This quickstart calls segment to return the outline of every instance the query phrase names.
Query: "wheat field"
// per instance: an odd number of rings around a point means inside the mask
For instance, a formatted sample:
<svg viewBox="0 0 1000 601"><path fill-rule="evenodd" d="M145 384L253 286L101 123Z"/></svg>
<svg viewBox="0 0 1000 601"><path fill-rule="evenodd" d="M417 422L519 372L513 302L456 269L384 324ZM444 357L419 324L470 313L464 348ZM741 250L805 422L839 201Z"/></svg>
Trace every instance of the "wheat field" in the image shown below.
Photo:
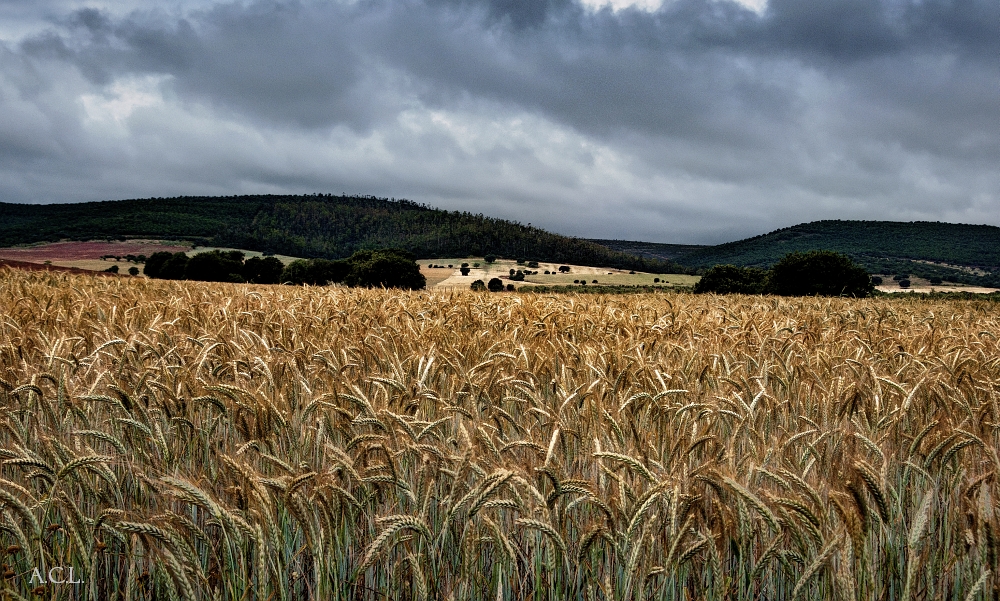
<svg viewBox="0 0 1000 601"><path fill-rule="evenodd" d="M726 599L997 599L999 356L997 306L973 301L802 299L676 295L595 296L408 292L187 283L2 270L0 274L0 542L4 598L149 600L504 599ZM76 583L34 579L53 567L72 568Z"/></svg>

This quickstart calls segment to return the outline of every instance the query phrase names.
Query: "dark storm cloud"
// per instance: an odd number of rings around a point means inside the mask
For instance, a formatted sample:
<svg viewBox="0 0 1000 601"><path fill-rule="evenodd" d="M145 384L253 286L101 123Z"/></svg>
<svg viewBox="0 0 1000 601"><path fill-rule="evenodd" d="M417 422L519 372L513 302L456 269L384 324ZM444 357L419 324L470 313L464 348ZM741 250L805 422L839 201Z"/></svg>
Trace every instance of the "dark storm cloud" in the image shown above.
<svg viewBox="0 0 1000 601"><path fill-rule="evenodd" d="M451 203L454 208L516 213L531 205L531 192L520 189L510 170L537 168L549 134L573 132L624 157L615 167L632 186L616 199L586 197L586 172L600 163L590 151L581 153L571 169L536 173L540 191L550 182L567 199L578 193L589 210L621 216L609 226L623 231L625 220L693 223L694 237L749 233L794 221L825 217L982 220L1000 210L1000 3L991 0L772 0L761 14L728 0L668 0L659 11L588 9L573 0L362 0L340 3L256 2L201 6L173 12L139 9L122 14L91 8L69 10L57 1L40 13L50 25L5 47L0 72L0 105L20 112L20 119L0 117L0 166L36 164L40 183L122 156L110 145L105 157L75 156L95 135L82 126L66 82L78 78L77 93L96 93L123 78L155 77L166 103L191 112L206 106L222 121L266 135L320 136L344 126L359 140L392 140L395 159L337 180L360 187L389 181L395 194ZM198 164L159 169L135 146L128 154L161 185L192 171L202 187L228 188L234 173L258 173L257 184L276 190L329 186L331 180L283 167L265 153L240 152L242 163L230 165L219 156L233 151L220 141L203 146ZM538 116L537 140L511 151L502 144L471 150L458 139L403 127L421 110L478 116L461 134L474 139L494 114ZM554 203L544 224L554 229L592 235L622 235L565 215L567 204L539 191L533 200ZM480 179L457 183L448 167L460 164ZM0 11L24 12L24 4L0 1ZM216 179L198 168L223 162ZM141 122L129 121L133 144ZM511 165L506 176L488 166Z"/></svg>

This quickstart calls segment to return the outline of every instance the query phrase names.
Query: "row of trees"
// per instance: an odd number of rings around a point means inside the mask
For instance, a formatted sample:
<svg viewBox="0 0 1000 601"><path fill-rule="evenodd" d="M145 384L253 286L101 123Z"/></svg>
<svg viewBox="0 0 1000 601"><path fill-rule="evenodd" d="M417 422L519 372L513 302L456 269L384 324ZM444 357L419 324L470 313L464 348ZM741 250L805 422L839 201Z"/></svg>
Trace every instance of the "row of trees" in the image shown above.
<svg viewBox="0 0 1000 601"><path fill-rule="evenodd" d="M846 256L830 251L811 251L806 253L794 252L786 255L769 270L753 267L742 267L731 265L717 265L708 270L694 287L695 293L742 294L773 294L787 296L835 296L864 297L870 296L874 290L872 279L864 268L857 265Z"/></svg>
<svg viewBox="0 0 1000 601"><path fill-rule="evenodd" d="M183 253L157 252L147 258L144 271L148 277L162 279L207 281L240 283L275 284L280 283L284 267L283 263L275 257L252 257L246 260L244 253L237 251L223 251L216 250L200 253L190 257Z"/></svg>
<svg viewBox="0 0 1000 601"><path fill-rule="evenodd" d="M373 251L358 251L348 258L340 260L312 259L295 260L286 267L277 258L271 257L244 259L244 253L237 251L208 251L189 257L184 253L157 252L146 260L145 272L148 277L164 279L266 284L280 283L322 285L341 283L349 286L421 289L425 287L425 279L412 255L404 251L389 249Z"/></svg>
<svg viewBox="0 0 1000 601"><path fill-rule="evenodd" d="M334 283L340 283L351 287L421 289L425 288L426 280L412 254L398 249L356 251L350 258L338 260L316 259L303 259L292 262L285 269L282 275L282 282L296 284L324 285Z"/></svg>

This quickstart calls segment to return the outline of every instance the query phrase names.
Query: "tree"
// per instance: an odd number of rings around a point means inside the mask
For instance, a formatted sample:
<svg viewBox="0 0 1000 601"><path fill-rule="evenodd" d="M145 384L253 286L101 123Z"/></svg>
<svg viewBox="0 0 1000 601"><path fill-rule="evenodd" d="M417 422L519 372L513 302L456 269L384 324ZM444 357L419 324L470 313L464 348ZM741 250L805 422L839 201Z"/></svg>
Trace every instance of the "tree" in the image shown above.
<svg viewBox="0 0 1000 601"><path fill-rule="evenodd" d="M740 267L732 265L716 265L709 269L694 286L694 293L739 294L759 294L763 292L766 284L767 272L763 269L748 267Z"/></svg>
<svg viewBox="0 0 1000 601"><path fill-rule="evenodd" d="M152 278L159 278L163 265L173 256L171 252L160 251L153 254L146 259L144 271L145 271L146 275Z"/></svg>
<svg viewBox="0 0 1000 601"><path fill-rule="evenodd" d="M324 285L343 282L353 267L345 260L334 261L323 259L301 259L292 262L284 268L280 275L280 282L300 285L304 284L315 285Z"/></svg>
<svg viewBox="0 0 1000 601"><path fill-rule="evenodd" d="M116 265L112 265L112 266L104 270L106 272L113 273L117 274L119 271L119 267Z"/></svg>
<svg viewBox="0 0 1000 601"><path fill-rule="evenodd" d="M244 278L247 282L259 284L276 284L280 282L284 266L280 260L272 256L263 258L259 257L252 257L246 260L243 265L242 274Z"/></svg>
<svg viewBox="0 0 1000 601"><path fill-rule="evenodd" d="M426 280L414 258L409 252L395 249L385 249L374 251L359 251L353 254L347 261L350 265L351 269L344 281L347 285L354 287L378 287L411 289L415 290L425 288Z"/></svg>
<svg viewBox="0 0 1000 601"><path fill-rule="evenodd" d="M872 295L874 288L870 277L865 269L855 264L847 256L831 251L811 251L806 253L794 252L787 255L770 269L766 291L775 294L786 296L837 296L866 297Z"/></svg>
<svg viewBox="0 0 1000 601"><path fill-rule="evenodd" d="M471 290L476 291L482 292L487 290L487 286L481 279L477 279L470 286Z"/></svg>
<svg viewBox="0 0 1000 601"><path fill-rule="evenodd" d="M139 275L139 268L134 266L133 266L128 269L128 271L129 275L134 277Z"/></svg>
<svg viewBox="0 0 1000 601"><path fill-rule="evenodd" d="M158 277L162 279L175 280L180 280L184 279L188 261L187 255L183 252L178 252L171 255L165 262L160 270Z"/></svg>
<svg viewBox="0 0 1000 601"><path fill-rule="evenodd" d="M503 290L504 286L503 282L498 278L492 278L487 285L490 292L499 292Z"/></svg>
<svg viewBox="0 0 1000 601"><path fill-rule="evenodd" d="M558 267L559 272L562 273L569 273L570 271L570 267L565 265Z"/></svg>
<svg viewBox="0 0 1000 601"><path fill-rule="evenodd" d="M184 279L198 281L223 282L244 282L245 280L242 274L244 253L237 251L224 251L215 250L196 254L188 260L184 274Z"/></svg>
<svg viewBox="0 0 1000 601"><path fill-rule="evenodd" d="M495 262L497 257L492 254L488 254L484 256L484 260L487 264L491 264Z"/></svg>
<svg viewBox="0 0 1000 601"><path fill-rule="evenodd" d="M470 268L466 266L463 266L460 268L460 272L462 276L468 276L470 272Z"/></svg>
<svg viewBox="0 0 1000 601"><path fill-rule="evenodd" d="M898 281L898 283L900 288L909 288L911 285L911 281L908 279L902 279Z"/></svg>

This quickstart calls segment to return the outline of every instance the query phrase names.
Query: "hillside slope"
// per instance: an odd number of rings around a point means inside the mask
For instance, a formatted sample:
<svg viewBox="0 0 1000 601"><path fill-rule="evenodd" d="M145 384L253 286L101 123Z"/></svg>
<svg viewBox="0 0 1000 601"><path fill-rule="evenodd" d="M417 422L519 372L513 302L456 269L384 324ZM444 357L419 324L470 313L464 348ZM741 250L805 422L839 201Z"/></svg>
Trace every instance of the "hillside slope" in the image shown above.
<svg viewBox="0 0 1000 601"><path fill-rule="evenodd" d="M797 225L754 237L715 246L696 247L685 253L680 245L663 245L618 241L602 241L612 248L642 256L662 256L688 267L703 269L717 264L769 267L790 251L831 250L845 254L864 266L869 272L887 274L906 273L927 277L941 277L950 281L989 286L1000 285L1000 227L932 222L845 221L826 220Z"/></svg>
<svg viewBox="0 0 1000 601"><path fill-rule="evenodd" d="M360 249L395 247L410 251L420 258L479 256L493 254L504 257L630 269L660 273L685 271L671 262L617 252L590 241L558 235L518 223L465 212L449 212L408 201L364 196L270 196L255 196L157 198L72 204L32 205L0 203L0 246L69 239L73 240L139 238L192 240L198 244L233 247L305 257L343 258Z"/></svg>

